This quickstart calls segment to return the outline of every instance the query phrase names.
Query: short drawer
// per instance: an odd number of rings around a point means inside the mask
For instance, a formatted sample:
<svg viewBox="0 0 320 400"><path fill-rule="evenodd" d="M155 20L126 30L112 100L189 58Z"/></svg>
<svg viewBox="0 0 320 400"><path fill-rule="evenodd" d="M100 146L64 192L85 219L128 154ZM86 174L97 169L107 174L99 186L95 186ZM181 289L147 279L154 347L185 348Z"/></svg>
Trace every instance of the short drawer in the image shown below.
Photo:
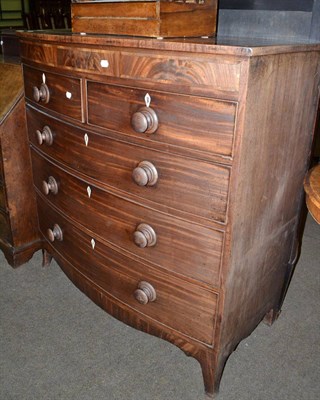
<svg viewBox="0 0 320 400"><path fill-rule="evenodd" d="M148 143L156 142L165 144L173 148L177 146L197 152L212 154L212 153L232 157L237 103L217 100L201 97L182 95L116 86L89 81L87 82L88 124L109 129L128 135L146 139Z"/></svg>
<svg viewBox="0 0 320 400"><path fill-rule="evenodd" d="M225 222L228 199L230 168L211 163L152 150L148 148L110 139L106 136L84 131L49 118L44 115L27 109L30 141L47 155L105 184L152 203L157 208L177 215L188 213L204 219ZM54 137L51 147L45 144L39 145L36 136L36 130L43 130L45 126L49 126ZM132 175L134 176L139 185L133 180Z"/></svg>
<svg viewBox="0 0 320 400"><path fill-rule="evenodd" d="M23 73L24 71L25 93L27 99L40 105L48 109L78 120L82 120L81 90L80 79L74 78L45 71L29 67L24 64Z"/></svg>
<svg viewBox="0 0 320 400"><path fill-rule="evenodd" d="M47 229L52 229L56 223L61 230L62 237L56 238L52 244L55 250L75 267L79 271L92 282L97 285L105 292L132 308L132 312L136 311L167 326L208 344L212 343L215 324L217 303L217 294L175 277L158 271L134 260L107 246L98 239L88 235L76 227L72 223L50 208L42 199L38 197L40 228L44 236L48 236ZM136 299L134 294L140 282L146 282L153 287L156 299L145 304L140 304Z"/></svg>
<svg viewBox="0 0 320 400"><path fill-rule="evenodd" d="M8 216L4 211L0 209L0 240L7 243L12 244L12 238L10 222Z"/></svg>
<svg viewBox="0 0 320 400"><path fill-rule="evenodd" d="M176 218L170 215L158 212L109 193L81 179L75 177L53 164L43 160L33 151L33 168L35 184L39 191L48 193L47 200L72 219L100 237L125 251L162 268L215 286L219 286L219 278L222 247L224 234L219 231L211 229ZM148 237L148 244L144 243L145 247L139 247L136 243ZM48 191L47 185L56 189ZM54 178L56 183L52 183L50 176ZM147 226L146 233L141 227Z"/></svg>

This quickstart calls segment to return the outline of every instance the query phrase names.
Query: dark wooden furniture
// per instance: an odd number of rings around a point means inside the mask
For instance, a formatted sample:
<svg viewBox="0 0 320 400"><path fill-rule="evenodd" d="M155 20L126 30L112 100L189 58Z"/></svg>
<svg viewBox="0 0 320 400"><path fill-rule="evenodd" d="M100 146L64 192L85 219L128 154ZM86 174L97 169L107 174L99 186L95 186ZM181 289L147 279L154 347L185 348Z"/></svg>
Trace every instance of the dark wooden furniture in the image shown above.
<svg viewBox="0 0 320 400"><path fill-rule="evenodd" d="M316 222L320 224L320 164L310 170L305 178L304 187L306 194L306 202L308 209L310 213L316 221Z"/></svg>
<svg viewBox="0 0 320 400"><path fill-rule="evenodd" d="M31 164L27 135L23 86L22 69L20 65L0 63L0 181L0 247L11 266L16 267L28 261L36 250L40 248L40 240L38 230L35 195L33 190Z"/></svg>
<svg viewBox="0 0 320 400"><path fill-rule="evenodd" d="M41 232L45 241L44 264L49 264L52 255L70 279L89 297L110 314L133 327L168 340L199 361L202 367L206 393L217 391L225 362L240 341L251 333L261 320L271 323L277 318L290 277L297 247L296 241L299 212L303 199L303 183L311 148L319 81L319 45L238 45L234 42L216 44L215 39L164 40L102 36L59 35L24 33L21 38L28 126Z"/></svg>
<svg viewBox="0 0 320 400"><path fill-rule="evenodd" d="M20 54L19 40L16 35L15 30L10 29L6 29L4 30L0 30L0 35L1 51L3 60L7 60L9 58L14 57L19 58Z"/></svg>
<svg viewBox="0 0 320 400"><path fill-rule="evenodd" d="M215 35L216 31L217 11L217 0L123 0L119 1L109 0L72 0L71 4L72 20L72 28L73 32L98 33L109 34L143 36L160 37L176 37L210 35Z"/></svg>

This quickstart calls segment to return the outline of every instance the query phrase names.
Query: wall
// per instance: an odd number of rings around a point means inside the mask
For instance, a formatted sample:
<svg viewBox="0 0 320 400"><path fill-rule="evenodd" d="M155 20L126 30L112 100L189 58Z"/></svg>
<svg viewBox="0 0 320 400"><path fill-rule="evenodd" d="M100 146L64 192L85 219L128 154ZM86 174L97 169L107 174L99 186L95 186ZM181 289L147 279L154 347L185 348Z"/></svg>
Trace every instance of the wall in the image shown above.
<svg viewBox="0 0 320 400"><path fill-rule="evenodd" d="M300 40L306 40L311 39L320 41L320 0L219 0L219 9L218 36L225 36L256 37L268 38Z"/></svg>

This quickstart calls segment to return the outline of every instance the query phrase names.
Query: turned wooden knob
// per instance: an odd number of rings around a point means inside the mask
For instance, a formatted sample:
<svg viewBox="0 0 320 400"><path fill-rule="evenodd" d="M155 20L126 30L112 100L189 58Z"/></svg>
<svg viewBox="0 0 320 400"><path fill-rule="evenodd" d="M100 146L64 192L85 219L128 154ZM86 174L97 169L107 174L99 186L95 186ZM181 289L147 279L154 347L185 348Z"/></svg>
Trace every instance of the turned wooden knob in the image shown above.
<svg viewBox="0 0 320 400"><path fill-rule="evenodd" d="M42 190L45 195L48 195L50 192L55 195L58 193L58 186L57 182L54 177L50 176L48 179L48 181L43 181L42 184Z"/></svg>
<svg viewBox="0 0 320 400"><path fill-rule="evenodd" d="M44 83L42 83L40 87L41 88L39 88L35 86L33 88L33 97L36 102L40 102L40 101L46 104L49 102L50 98L50 94L48 86Z"/></svg>
<svg viewBox="0 0 320 400"><path fill-rule="evenodd" d="M131 125L134 130L138 133L145 133L150 134L154 133L157 129L159 124L157 115L156 113L152 108L148 107L142 107L141 109L134 113L131 119Z"/></svg>
<svg viewBox="0 0 320 400"><path fill-rule="evenodd" d="M147 247L151 247L155 245L157 240L157 238L156 234L154 230L150 225L142 223L138 225L133 235L133 238L134 242L137 246L142 248Z"/></svg>
<svg viewBox="0 0 320 400"><path fill-rule="evenodd" d="M44 143L49 146L53 144L53 135L51 130L48 126L44 126L42 132L39 130L36 131L36 135L37 139L39 145L42 145Z"/></svg>
<svg viewBox="0 0 320 400"><path fill-rule="evenodd" d="M151 162L147 161L143 161L138 164L138 166L133 170L132 175L132 177L135 183L139 185L140 186L152 186L156 184L158 179L158 173L156 168Z"/></svg>
<svg viewBox="0 0 320 400"><path fill-rule="evenodd" d="M52 242L56 241L54 240L62 241L63 239L63 233L59 225L57 224L55 224L53 228L54 229L48 229L47 232L48 239Z"/></svg>
<svg viewBox="0 0 320 400"><path fill-rule="evenodd" d="M152 302L156 300L156 292L152 285L147 282L143 281L139 282L138 287L135 291L134 294L135 299L141 304L146 304L150 302Z"/></svg>

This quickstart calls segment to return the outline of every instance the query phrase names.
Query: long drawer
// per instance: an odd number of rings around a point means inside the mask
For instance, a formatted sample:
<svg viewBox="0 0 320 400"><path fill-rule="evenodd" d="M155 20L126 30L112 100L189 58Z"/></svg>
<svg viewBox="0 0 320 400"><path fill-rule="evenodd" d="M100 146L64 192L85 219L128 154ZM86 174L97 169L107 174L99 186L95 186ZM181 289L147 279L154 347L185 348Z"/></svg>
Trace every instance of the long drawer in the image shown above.
<svg viewBox="0 0 320 400"><path fill-rule="evenodd" d="M237 103L192 96L180 95L162 92L150 91L143 89L129 88L88 81L87 86L88 118L88 123L97 126L121 132L126 135L144 137L147 141L164 143L168 145L191 149L195 152L212 153L232 157L234 133ZM151 132L156 128L155 132Z"/></svg>
<svg viewBox="0 0 320 400"><path fill-rule="evenodd" d="M185 221L156 211L114 195L68 173L53 164L43 160L40 156L33 152L32 158L33 162L34 182L39 191L43 191L43 182L51 183L49 177L54 177L58 189L56 194L49 192L47 199L60 210L98 236L127 252L148 262L166 269L215 286L219 285L221 255L224 233ZM148 233L153 230L156 236L155 243L150 240L149 246L143 247L138 247L136 236L140 237L140 224L146 224Z"/></svg>
<svg viewBox="0 0 320 400"><path fill-rule="evenodd" d="M54 111L72 118L76 120L83 120L82 113L82 104L80 79L49 72L33 68L25 65L23 69L25 86L25 95L28 100L35 102L49 110L53 110Z"/></svg>
<svg viewBox="0 0 320 400"><path fill-rule="evenodd" d="M144 201L148 200L155 207L164 211L179 215L186 213L205 219L226 222L230 174L230 168L211 163L152 150L148 148L110 139L106 136L82 130L61 122L28 108L27 111L30 141L35 146L52 158L71 167L75 170L85 174L102 183L135 196ZM45 126L49 126L53 136L53 143L49 146L44 143L40 146L36 134L37 130L43 131ZM147 178L151 166L151 178L156 177L154 181L148 180L145 186L141 186L134 181L132 177L133 171L137 175L136 180Z"/></svg>
<svg viewBox="0 0 320 400"><path fill-rule="evenodd" d="M30 61L38 64L40 68L44 65L55 66L62 70L76 72L99 74L100 77L114 77L128 79L142 85L149 84L150 87L156 85L163 85L180 93L197 94L206 93L211 96L237 98L240 90L241 58L232 56L206 56L199 53L196 58L186 52L178 52L172 53L143 49L132 51L128 48L124 48L106 45L102 47L93 46L88 43L79 45L57 44L52 43L47 44L32 42L22 39L21 56L24 62ZM113 41L113 37L105 37L106 41ZM179 46L178 41L175 46ZM152 44L157 43L153 40ZM158 45L161 46L161 40Z"/></svg>
<svg viewBox="0 0 320 400"><path fill-rule="evenodd" d="M160 272L115 251L105 245L96 238L91 237L76 227L72 223L50 208L47 203L38 197L40 228L44 236L47 236L47 229L57 224L61 230L62 234L61 240L56 239L53 243L54 250L60 254L88 279L115 298L148 317L158 321L163 324L203 342L210 344L212 343L216 314L217 300L217 294L169 275ZM141 304L135 299L134 294L141 281L152 285L156 294L156 299L145 304Z"/></svg>

